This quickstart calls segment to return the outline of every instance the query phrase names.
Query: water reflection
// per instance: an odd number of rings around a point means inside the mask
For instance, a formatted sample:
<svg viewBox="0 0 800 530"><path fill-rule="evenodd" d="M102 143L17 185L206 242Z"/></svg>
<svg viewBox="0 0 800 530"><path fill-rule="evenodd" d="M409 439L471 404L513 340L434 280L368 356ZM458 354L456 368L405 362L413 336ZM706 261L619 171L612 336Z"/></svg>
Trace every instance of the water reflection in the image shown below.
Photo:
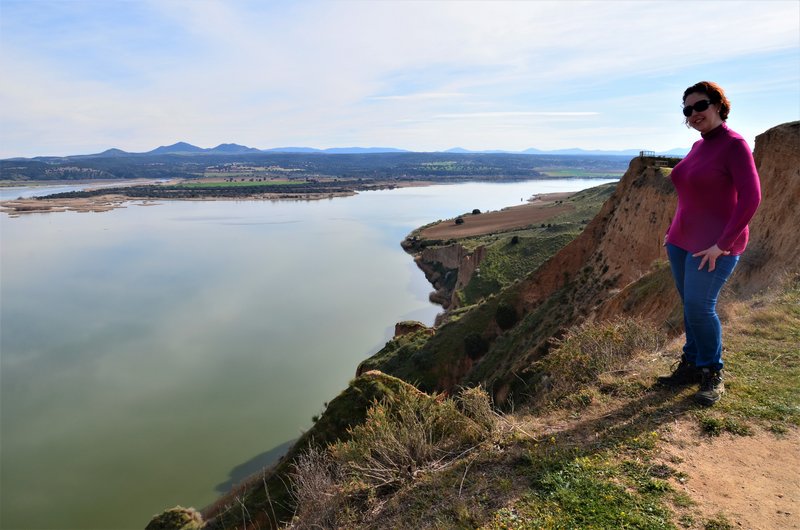
<svg viewBox="0 0 800 530"><path fill-rule="evenodd" d="M535 193L581 189L601 182L566 180L507 184L471 184L369 192L352 197L310 202L219 201L215 202L164 202L152 207L133 206L104 213L34 214L1 220L0 345L0 420L2 428L2 528L141 528L153 514L175 504L205 506L215 499L221 481L237 480L241 470L261 461L265 447L278 448L310 426L311 417L346 386L359 363L389 340L396 321L411 319L432 323L439 309L428 302L429 285L399 243L416 226L479 208L484 211L515 204Z"/></svg>
<svg viewBox="0 0 800 530"><path fill-rule="evenodd" d="M226 493L252 475L275 464L290 449L297 439L293 439L288 441L258 455L245 462L234 467L229 473L229 478L215 487L215 491L220 494Z"/></svg>

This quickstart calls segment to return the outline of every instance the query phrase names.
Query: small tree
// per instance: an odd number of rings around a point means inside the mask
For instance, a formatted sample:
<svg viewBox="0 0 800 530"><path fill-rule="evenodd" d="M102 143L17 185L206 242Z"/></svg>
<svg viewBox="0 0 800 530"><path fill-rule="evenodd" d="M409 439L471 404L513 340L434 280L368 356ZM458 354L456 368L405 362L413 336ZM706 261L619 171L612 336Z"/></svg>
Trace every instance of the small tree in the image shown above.
<svg viewBox="0 0 800 530"><path fill-rule="evenodd" d="M477 332L469 332L464 338L464 349L466 354L472 359L476 359L482 356L488 351L489 345L487 341Z"/></svg>
<svg viewBox="0 0 800 530"><path fill-rule="evenodd" d="M515 308L507 302L503 301L498 304L495 315L495 321L502 330L506 331L515 325L519 319Z"/></svg>

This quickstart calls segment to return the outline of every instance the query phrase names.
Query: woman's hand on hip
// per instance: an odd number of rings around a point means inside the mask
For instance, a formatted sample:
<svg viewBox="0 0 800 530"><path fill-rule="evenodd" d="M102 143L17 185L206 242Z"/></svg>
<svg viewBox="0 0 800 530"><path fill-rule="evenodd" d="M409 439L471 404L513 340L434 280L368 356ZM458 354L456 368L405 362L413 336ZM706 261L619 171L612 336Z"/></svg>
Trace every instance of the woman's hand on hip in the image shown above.
<svg viewBox="0 0 800 530"><path fill-rule="evenodd" d="M705 250L693 254L693 257L702 257L698 270L702 270L707 261L709 266L708 271L711 272L715 270L716 264L716 260L721 256L730 254L730 251L723 251L716 244Z"/></svg>

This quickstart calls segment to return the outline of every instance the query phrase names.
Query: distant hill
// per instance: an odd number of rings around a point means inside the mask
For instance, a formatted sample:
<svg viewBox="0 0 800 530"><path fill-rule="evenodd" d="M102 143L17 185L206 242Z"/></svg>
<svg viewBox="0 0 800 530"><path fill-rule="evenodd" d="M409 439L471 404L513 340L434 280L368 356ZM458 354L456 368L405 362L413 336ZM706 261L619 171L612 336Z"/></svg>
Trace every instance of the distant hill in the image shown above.
<svg viewBox="0 0 800 530"><path fill-rule="evenodd" d="M358 147L348 147L344 148L332 148L324 149L323 152L331 154L356 154L379 153L396 153L411 152L406 150L386 147L370 147L366 148Z"/></svg>
<svg viewBox="0 0 800 530"><path fill-rule="evenodd" d="M333 154L366 154L389 153L406 153L411 151L401 149L386 147L354 147L334 148L320 149L305 147L280 147L261 150L260 152L271 153L310 153Z"/></svg>
<svg viewBox="0 0 800 530"><path fill-rule="evenodd" d="M109 157L126 156L130 156L130 154L122 150L116 148L112 148L93 156Z"/></svg>
<svg viewBox="0 0 800 530"><path fill-rule="evenodd" d="M116 148L111 148L99 153L84 155L54 156L40 156L32 158L15 157L4 160L38 160L47 162L57 160L92 158L109 158L172 155L232 155L267 154L369 154L412 153L419 152L390 147L338 147L322 149L302 146L292 146L261 149L234 143L224 143L212 148L203 148L181 141L170 145L162 146L146 152L129 152ZM639 155L640 149L610 150L589 150L578 148L551 150L543 150L531 148L520 151L496 150L471 150L457 147L441 151L429 151L433 153L464 154L554 155L565 156L624 156L631 157ZM667 151L655 152L658 156L685 156L688 152L689 148L675 148Z"/></svg>
<svg viewBox="0 0 800 530"><path fill-rule="evenodd" d="M231 154L256 153L262 152L258 149L233 143L223 143L213 148L204 150L206 152L213 154L222 154L226 153Z"/></svg>
<svg viewBox="0 0 800 530"><path fill-rule="evenodd" d="M184 142L178 142L168 146L161 146L143 154L151 155L170 154L195 154L204 152L204 149Z"/></svg>
<svg viewBox="0 0 800 530"><path fill-rule="evenodd" d="M296 153L303 154L322 153L323 151L319 149L312 148L306 147L281 147L277 148L264 149L260 152L267 153Z"/></svg>

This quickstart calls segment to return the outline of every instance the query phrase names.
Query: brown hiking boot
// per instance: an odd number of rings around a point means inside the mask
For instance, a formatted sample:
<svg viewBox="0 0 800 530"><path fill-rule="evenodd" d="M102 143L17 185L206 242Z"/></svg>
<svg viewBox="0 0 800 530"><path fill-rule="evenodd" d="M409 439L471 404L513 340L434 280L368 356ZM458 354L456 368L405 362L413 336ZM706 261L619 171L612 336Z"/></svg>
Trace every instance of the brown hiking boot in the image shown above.
<svg viewBox="0 0 800 530"><path fill-rule="evenodd" d="M707 368L701 368L701 378L700 389L695 395L695 400L700 404L706 406L711 406L717 402L725 391L723 379L722 375L722 371L713 371Z"/></svg>
<svg viewBox="0 0 800 530"><path fill-rule="evenodd" d="M675 367L672 373L667 376L659 376L657 379L657 384L669 387L677 387L697 383L701 381L701 374L694 364L682 358Z"/></svg>

